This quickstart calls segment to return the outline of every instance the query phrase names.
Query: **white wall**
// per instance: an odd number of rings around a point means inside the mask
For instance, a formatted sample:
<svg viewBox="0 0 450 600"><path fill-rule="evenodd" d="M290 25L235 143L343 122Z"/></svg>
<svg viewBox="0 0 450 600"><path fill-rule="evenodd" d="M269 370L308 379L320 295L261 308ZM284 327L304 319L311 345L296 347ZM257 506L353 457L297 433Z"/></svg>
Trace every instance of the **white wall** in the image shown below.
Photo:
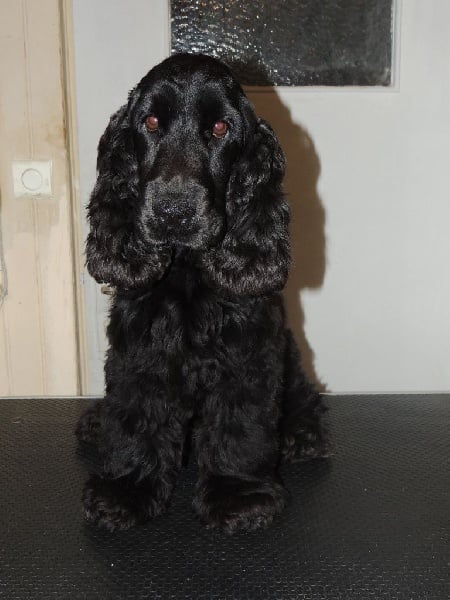
<svg viewBox="0 0 450 600"><path fill-rule="evenodd" d="M286 297L292 326L301 345L307 369L333 392L450 390L450 110L450 2L446 0L404 0L401 4L399 82L396 90L279 89L275 92L250 94L258 112L272 122L286 150L289 166L286 184L294 216L292 231L295 264ZM133 84L168 52L168 16L166 0L95 0L74 0L74 17L82 196L86 199L95 177L95 146L110 113L122 103ZM88 296L90 339L91 393L102 391L101 364L104 349L102 307L89 282Z"/></svg>
<svg viewBox="0 0 450 600"><path fill-rule="evenodd" d="M315 372L331 391L434 391L450 389L450 36L450 3L446 0L405 0L401 7L399 84L397 93L341 92L294 93L280 92L281 101L292 110L291 119L305 128L313 141L320 163L317 191L325 212L326 266L322 285L316 289L305 289L301 295L305 319L305 335L315 353Z"/></svg>

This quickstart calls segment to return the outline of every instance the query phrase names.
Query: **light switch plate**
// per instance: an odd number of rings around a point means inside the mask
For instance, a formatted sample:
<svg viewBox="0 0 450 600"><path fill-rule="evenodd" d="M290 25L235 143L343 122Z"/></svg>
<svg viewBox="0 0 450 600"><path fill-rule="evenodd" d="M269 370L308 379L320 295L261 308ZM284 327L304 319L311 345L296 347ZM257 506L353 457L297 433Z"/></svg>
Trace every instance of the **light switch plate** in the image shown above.
<svg viewBox="0 0 450 600"><path fill-rule="evenodd" d="M24 161L13 161L12 165L13 175L14 195L16 198L26 196L43 196L47 197L52 195L51 177L52 167L52 161L41 161L28 160Z"/></svg>

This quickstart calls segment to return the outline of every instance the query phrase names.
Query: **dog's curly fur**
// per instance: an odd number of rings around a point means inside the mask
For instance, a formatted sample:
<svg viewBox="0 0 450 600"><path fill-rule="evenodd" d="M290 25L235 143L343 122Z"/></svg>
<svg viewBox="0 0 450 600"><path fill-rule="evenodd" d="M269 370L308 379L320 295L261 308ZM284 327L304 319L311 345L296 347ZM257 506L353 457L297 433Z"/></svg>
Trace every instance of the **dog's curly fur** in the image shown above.
<svg viewBox="0 0 450 600"><path fill-rule="evenodd" d="M83 498L85 517L110 529L124 529L161 513L167 507L188 441L200 469L193 507L204 522L229 532L267 525L286 505L287 493L276 470L281 459L292 461L323 455L328 447L320 419L324 409L321 399L300 370L298 351L286 323L280 291L286 282L289 264L288 209L282 190L285 160L272 128L255 114L232 72L217 60L201 55L175 55L151 70L129 95L129 101L114 114L99 144L97 181L88 208L87 267L92 277L115 287L108 330L110 344L105 369L107 394L82 416L77 427L78 439L95 443L102 459L103 472L87 481ZM148 116L152 115L153 127L148 129Z"/></svg>

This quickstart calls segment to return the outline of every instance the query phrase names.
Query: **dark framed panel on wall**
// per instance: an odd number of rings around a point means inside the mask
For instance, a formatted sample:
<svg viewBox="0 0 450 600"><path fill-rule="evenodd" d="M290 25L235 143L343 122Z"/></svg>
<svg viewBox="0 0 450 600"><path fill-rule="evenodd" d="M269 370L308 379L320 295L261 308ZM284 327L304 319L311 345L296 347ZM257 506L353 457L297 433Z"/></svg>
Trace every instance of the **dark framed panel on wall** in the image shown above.
<svg viewBox="0 0 450 600"><path fill-rule="evenodd" d="M317 86L391 86L393 82L393 48L395 0L211 0L171 0L171 53L182 52L205 53L219 58L231 65L244 85Z"/></svg>

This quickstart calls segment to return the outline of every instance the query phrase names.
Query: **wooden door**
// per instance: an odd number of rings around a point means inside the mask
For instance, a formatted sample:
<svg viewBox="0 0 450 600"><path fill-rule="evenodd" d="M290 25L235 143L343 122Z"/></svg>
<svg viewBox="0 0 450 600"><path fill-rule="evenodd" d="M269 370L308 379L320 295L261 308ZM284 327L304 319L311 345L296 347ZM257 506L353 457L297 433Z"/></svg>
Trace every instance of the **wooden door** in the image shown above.
<svg viewBox="0 0 450 600"><path fill-rule="evenodd" d="M60 3L56 0L2 0L0 7L0 189L1 244L0 281L2 295L0 310L0 395L71 395L79 392L79 355L77 339L71 192L67 137L65 129L64 72L61 32ZM50 195L26 196L14 191L13 167L19 161L43 161L51 164Z"/></svg>

